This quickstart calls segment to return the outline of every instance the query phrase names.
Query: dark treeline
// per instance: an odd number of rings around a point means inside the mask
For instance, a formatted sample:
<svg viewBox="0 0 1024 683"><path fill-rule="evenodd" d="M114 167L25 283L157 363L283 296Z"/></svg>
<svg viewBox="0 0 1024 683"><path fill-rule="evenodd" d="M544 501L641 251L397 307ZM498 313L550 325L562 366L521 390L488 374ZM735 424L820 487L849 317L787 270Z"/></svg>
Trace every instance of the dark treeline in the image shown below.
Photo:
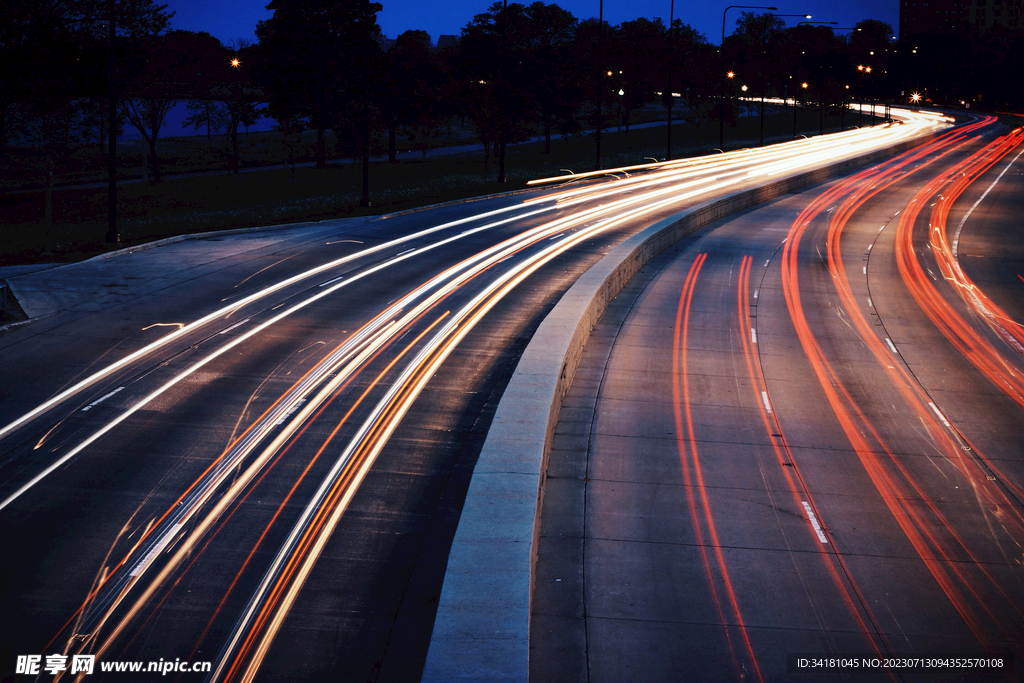
<svg viewBox="0 0 1024 683"><path fill-rule="evenodd" d="M135 127L147 142L153 179L160 178L159 137L166 114L174 100L191 99L189 124L205 134L224 133L230 170L238 172L238 130L265 114L274 119L286 143L305 130L317 131L316 165L327 164L327 131L333 131L337 154L356 157L366 154L372 140L384 140L392 162L400 141L424 152L452 121L471 122L489 157L503 145L541 132L549 152L552 136L569 136L617 121L627 129L634 109L658 102L675 118L698 124L720 116L734 122L736 96L799 97L803 102L833 104L854 100L905 101L913 91L939 103L973 102L991 108L1016 104L1021 95L1017 66L1022 44L1007 37L989 36L984 40L916 37L895 42L889 25L869 19L845 36L813 24L789 27L772 15L741 13L721 50L679 19L670 28L659 19L639 18L616 26L580 19L554 4L496 3L467 23L457 43L436 49L425 31L407 31L392 41L383 39L375 17L383 6L364 0L272 0L273 17L259 24L256 43L225 45L209 34L169 30L171 14L152 0L117 0L115 49L117 109L113 125ZM35 149L46 156L49 180L71 148L94 143L101 162L110 118L107 108L108 74L107 0L4 0L0 5L0 152L11 146ZM601 119L595 115L597 101L603 102ZM719 111L723 81L727 98Z"/></svg>

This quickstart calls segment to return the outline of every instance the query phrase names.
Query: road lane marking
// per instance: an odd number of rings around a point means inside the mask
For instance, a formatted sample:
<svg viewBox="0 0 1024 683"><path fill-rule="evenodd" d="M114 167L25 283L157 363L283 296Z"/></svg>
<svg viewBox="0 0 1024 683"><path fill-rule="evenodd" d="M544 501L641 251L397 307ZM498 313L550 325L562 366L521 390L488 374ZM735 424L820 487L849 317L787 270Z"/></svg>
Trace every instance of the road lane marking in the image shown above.
<svg viewBox="0 0 1024 683"><path fill-rule="evenodd" d="M965 214L961 220L954 234L952 248L954 259L958 259L958 244L960 235L966 221L1008 170L1024 152L1022 149L1007 165L999 175Z"/></svg>
<svg viewBox="0 0 1024 683"><path fill-rule="evenodd" d="M321 288L344 279L344 276L339 276L337 277L332 279L324 282L319 285Z"/></svg>
<svg viewBox="0 0 1024 683"><path fill-rule="evenodd" d="M817 519L811 507L807 501L802 501L802 504L807 514L812 527L819 539L824 544L828 544L828 540L824 534L822 528Z"/></svg>
<svg viewBox="0 0 1024 683"><path fill-rule="evenodd" d="M126 387L122 386L115 389L91 403L83 408L82 407L82 412L85 412L109 398L116 394Z"/></svg>
<svg viewBox="0 0 1024 683"><path fill-rule="evenodd" d="M274 423L275 426L279 426L282 424L290 417L307 401L304 397L298 401L294 406L285 413L280 416Z"/></svg>
<svg viewBox="0 0 1024 683"><path fill-rule="evenodd" d="M890 348L893 354L897 354L897 350L892 341L887 337L885 339L886 342Z"/></svg>
<svg viewBox="0 0 1024 683"><path fill-rule="evenodd" d="M942 422L947 428L951 428L951 426L944 416L935 405L933 402L929 402L929 405Z"/></svg>
<svg viewBox="0 0 1024 683"><path fill-rule="evenodd" d="M169 543L173 540L183 525L179 523L172 526L168 531L140 561L131 571L130 576L134 578L140 575L157 555L164 550Z"/></svg>
<svg viewBox="0 0 1024 683"><path fill-rule="evenodd" d="M751 333L752 343L756 344L757 342L756 330L753 328L751 328Z"/></svg>
<svg viewBox="0 0 1024 683"><path fill-rule="evenodd" d="M247 318L223 330L218 334L222 335L225 334L239 327L249 321L252 318Z"/></svg>
<svg viewBox="0 0 1024 683"><path fill-rule="evenodd" d="M771 406L766 391L761 391L761 395L763 400L764 405L768 413L771 414L772 412Z"/></svg>

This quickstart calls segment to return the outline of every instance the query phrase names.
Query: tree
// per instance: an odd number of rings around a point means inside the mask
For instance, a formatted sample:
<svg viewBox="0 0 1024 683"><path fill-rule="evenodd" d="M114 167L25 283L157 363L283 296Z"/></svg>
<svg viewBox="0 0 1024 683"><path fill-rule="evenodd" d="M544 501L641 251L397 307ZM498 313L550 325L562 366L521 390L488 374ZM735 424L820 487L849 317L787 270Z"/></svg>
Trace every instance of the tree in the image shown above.
<svg viewBox="0 0 1024 683"><path fill-rule="evenodd" d="M531 4L526 9L530 42L526 47L524 72L532 78L530 85L533 92L545 139L545 153L551 153L551 131L556 122L573 117L583 97L583 91L574 73L573 49L578 21L572 14L554 4L545 4L539 1Z"/></svg>
<svg viewBox="0 0 1024 683"><path fill-rule="evenodd" d="M249 64L254 57L253 51L245 41L239 41L236 50L230 52L232 58L228 59L229 50L224 50L220 65L217 70L217 81L211 91L220 104L229 146L229 171L236 174L240 172L240 164L238 142L238 126L252 126L261 115L258 105L258 99L251 81Z"/></svg>
<svg viewBox="0 0 1024 683"><path fill-rule="evenodd" d="M222 109L217 102L209 99L190 100L187 105L188 116L182 124L195 130L205 127L208 140L214 132L218 133L225 128L226 118Z"/></svg>
<svg viewBox="0 0 1024 683"><path fill-rule="evenodd" d="M432 48L429 35L423 31L411 30L400 34L385 56L386 64L381 95L379 99L389 136L389 160L396 161L395 149L397 131L400 126L409 140L424 156L450 110L444 98L446 79L440 68L438 56Z"/></svg>
<svg viewBox="0 0 1024 683"><path fill-rule="evenodd" d="M271 18L258 24L260 71L258 78L269 99L272 114L278 121L296 116L308 117L312 126L317 129L316 167L326 167L325 134L327 129L337 123L344 104L365 87L366 75L357 65L368 67L366 53L368 44L376 45L380 30L375 15L383 5L365 0L273 0L266 8L274 12Z"/></svg>

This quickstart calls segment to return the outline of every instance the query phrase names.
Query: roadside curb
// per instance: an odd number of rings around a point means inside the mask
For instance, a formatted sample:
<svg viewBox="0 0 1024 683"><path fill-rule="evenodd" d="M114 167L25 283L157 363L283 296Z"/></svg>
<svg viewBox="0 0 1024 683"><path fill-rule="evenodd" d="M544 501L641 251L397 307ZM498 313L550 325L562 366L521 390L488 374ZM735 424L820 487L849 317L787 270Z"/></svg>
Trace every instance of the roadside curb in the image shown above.
<svg viewBox="0 0 1024 683"><path fill-rule="evenodd" d="M646 228L614 248L574 283L542 322L528 344L499 403L475 468L452 545L422 679L424 683L507 681L529 681L529 633L537 543L548 456L563 398L570 386L589 335L611 301L648 261L679 239L720 218L802 188L821 183L924 144L939 134L933 132L891 147L707 201Z"/></svg>

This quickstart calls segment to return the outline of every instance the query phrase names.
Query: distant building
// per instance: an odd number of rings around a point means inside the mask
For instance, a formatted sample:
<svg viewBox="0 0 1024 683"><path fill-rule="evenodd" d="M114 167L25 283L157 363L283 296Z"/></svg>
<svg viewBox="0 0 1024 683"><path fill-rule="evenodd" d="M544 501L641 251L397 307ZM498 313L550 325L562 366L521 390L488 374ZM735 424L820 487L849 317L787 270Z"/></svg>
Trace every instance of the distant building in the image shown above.
<svg viewBox="0 0 1024 683"><path fill-rule="evenodd" d="M437 43L437 48L440 49L453 46L457 44L458 37L454 35L439 35Z"/></svg>
<svg viewBox="0 0 1024 683"><path fill-rule="evenodd" d="M971 25L977 27L976 30L983 33L996 29L1000 27L1010 32L1024 32L1024 24L1021 17L1021 11L1024 4L1021 0L975 0L970 7L969 21Z"/></svg>
<svg viewBox="0 0 1024 683"><path fill-rule="evenodd" d="M919 35L959 35L972 38L997 29L1013 32L1024 32L1024 24L1021 19L1021 10L1024 5L1024 0L900 0L899 34L901 38Z"/></svg>

